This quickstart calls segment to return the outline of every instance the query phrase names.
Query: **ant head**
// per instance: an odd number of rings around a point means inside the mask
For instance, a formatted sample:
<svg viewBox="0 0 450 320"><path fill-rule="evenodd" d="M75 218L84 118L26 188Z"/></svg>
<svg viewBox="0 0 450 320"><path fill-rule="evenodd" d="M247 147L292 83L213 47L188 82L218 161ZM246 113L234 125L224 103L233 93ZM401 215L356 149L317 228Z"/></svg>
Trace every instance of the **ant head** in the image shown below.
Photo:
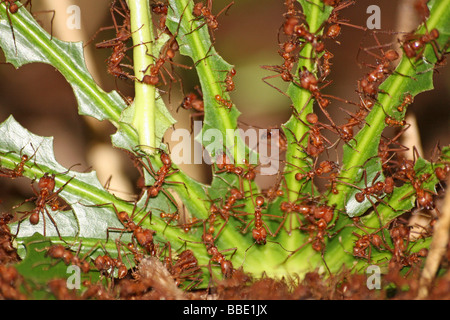
<svg viewBox="0 0 450 320"><path fill-rule="evenodd" d="M264 198L261 196L257 196L255 202L256 206L257 206L261 207L264 203Z"/></svg>
<svg viewBox="0 0 450 320"><path fill-rule="evenodd" d="M418 251L418 255L421 257L426 257L428 254L428 250L427 248L423 248Z"/></svg>
<svg viewBox="0 0 450 320"><path fill-rule="evenodd" d="M159 82L159 77L154 75L145 75L142 80L142 82L149 85L153 85L153 86L158 84Z"/></svg>
<svg viewBox="0 0 450 320"><path fill-rule="evenodd" d="M318 120L318 118L317 114L313 113L310 113L306 115L306 121L310 123L311 124L317 124Z"/></svg>
<svg viewBox="0 0 450 320"><path fill-rule="evenodd" d="M363 192L359 192L355 194L355 198L357 202L362 203L364 201L365 197L364 193Z"/></svg>
<svg viewBox="0 0 450 320"><path fill-rule="evenodd" d="M341 28L339 24L332 24L328 29L326 33L326 35L327 37L333 39L340 35L341 29ZM327 50L326 52L328 52Z"/></svg>
<svg viewBox="0 0 450 320"><path fill-rule="evenodd" d="M398 59L399 57L399 55L395 50L391 49L387 51L386 51L384 55L387 60L389 61L393 61Z"/></svg>
<svg viewBox="0 0 450 320"><path fill-rule="evenodd" d="M439 38L439 34L440 35L438 30L436 29L432 29L430 33L430 37L431 35L432 39L436 39Z"/></svg>
<svg viewBox="0 0 450 320"><path fill-rule="evenodd" d="M376 234L374 234L373 236L372 234L371 242L374 246L378 248L381 247L382 243L382 240L380 236Z"/></svg>
<svg viewBox="0 0 450 320"><path fill-rule="evenodd" d="M231 192L231 196L238 200L243 199L243 194L240 190L236 188L233 188L229 191Z"/></svg>
<svg viewBox="0 0 450 320"><path fill-rule="evenodd" d="M17 4L13 3L10 3L9 8L9 12L13 14L17 12L19 8Z"/></svg>
<svg viewBox="0 0 450 320"><path fill-rule="evenodd" d="M54 177L55 179L55 174L53 174L50 176L49 177L49 173L45 173L43 177L40 178L38 185L40 189L46 189L52 192L55 186L55 182Z"/></svg>
<svg viewBox="0 0 450 320"><path fill-rule="evenodd" d="M170 157L167 153L162 153L160 157L161 161L162 161L163 165L168 166L170 166L172 163Z"/></svg>
<svg viewBox="0 0 450 320"><path fill-rule="evenodd" d="M119 219L122 223L125 222L127 222L129 219L128 213L124 211L122 211L117 214Z"/></svg>

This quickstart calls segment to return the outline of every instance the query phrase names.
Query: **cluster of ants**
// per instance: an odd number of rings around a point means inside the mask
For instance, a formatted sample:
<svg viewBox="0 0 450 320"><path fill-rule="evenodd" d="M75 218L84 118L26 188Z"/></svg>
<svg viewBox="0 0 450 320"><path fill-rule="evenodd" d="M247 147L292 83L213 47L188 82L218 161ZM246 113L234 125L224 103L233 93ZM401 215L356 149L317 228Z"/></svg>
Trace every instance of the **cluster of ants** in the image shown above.
<svg viewBox="0 0 450 320"><path fill-rule="evenodd" d="M111 3L110 10L116 37L96 44L96 48L111 48L113 52L107 59L107 72L118 79L126 80L128 79L159 87L163 84L171 86L172 82L177 82L177 77L174 67L180 67L186 69L192 69L192 67L174 62L174 58L179 49L179 46L176 39L176 33L172 34L166 26L166 22L168 11L168 4L158 1L151 3L151 12L160 19L156 26L158 31L157 39L164 33L169 35L170 39L163 47L158 58L148 53L156 61L143 70L144 75L141 80L129 72L133 69L132 64L123 62L126 59L131 61L131 57L127 56L127 51L140 44L130 46L126 44L131 38L133 31L131 31L129 10L124 0L115 0ZM196 19L205 21L190 32L192 32L206 25L212 34L218 27L217 17L227 11L234 2L232 2L215 15L212 12L213 0L208 0L206 6L203 2L199 2L194 5L192 13ZM204 108L202 93L197 86L198 94L194 92L188 93L184 98L178 109L183 108L187 110L192 109L198 112L190 117L203 114ZM224 91L227 92L234 90L235 86L233 79L236 73L235 68L227 71L224 82ZM218 94L215 99L219 105L227 109L231 109L232 103ZM104 27L99 29L86 45L90 43L92 39L96 37L98 33L112 28L110 27ZM122 18L123 24L118 24L117 19ZM166 67L166 63L171 64L170 68ZM165 74L171 79L167 81ZM130 97L125 100L130 101Z"/></svg>
<svg viewBox="0 0 450 320"><path fill-rule="evenodd" d="M324 40L329 39L333 41L340 35L342 26L354 27L367 32L366 28L350 24L339 17L340 11L356 2L352 0L324 0L323 4L333 6L333 10L327 21L316 31L309 30L303 14L296 6L296 0L285 0L286 11L280 31L287 40L279 43L283 64L262 67L278 74L262 78L265 83L282 92L266 80L278 77L309 92L331 124L320 123L317 113L308 113L301 119L302 114L294 109L294 116L308 128L308 132L295 142L303 151L312 164L310 172L287 163L296 170L295 179L302 183L302 188L317 178L329 180L329 192L339 194L338 184L346 184L358 190L353 197L360 203L369 200L376 212L376 202L385 203L381 196L392 194L396 185L410 183L417 200L417 208L430 210L435 209L435 193L425 188L424 184L433 176L429 173L420 173L415 167L415 160L409 160L398 154L406 150L398 140L407 128L403 115L406 109L413 101L412 94L405 93L397 108L400 119L386 115L385 122L386 126L402 128L397 135L389 139L384 137L380 140L378 156L382 165L384 181L377 181L381 174L377 174L369 186L361 187L339 179L339 164L331 160L318 161L319 157L334 145L323 135L322 130L328 130L338 135L339 139L347 143L354 139L354 128L365 123L365 118L376 103L380 85L393 71L392 63L400 57L397 51L380 49L381 54L365 51L376 58L377 64L369 67L373 69L357 82L360 100L356 114L346 111L351 117L343 125L336 125L327 111L332 99L343 101L339 98L321 93L322 89L330 83L325 81L331 72L333 54L327 50ZM250 190L245 191L244 184L253 182L257 175L256 167L245 161L245 166L235 165L225 153L217 156L214 175L234 175L238 178L240 187L231 187L218 203L211 200L208 218L177 225L187 230L196 224L203 227L202 241L210 258L210 265L216 263L226 278L232 278L236 271L231 261L224 253L228 249L220 251L215 243L231 218L242 223L241 230L244 234L250 229L255 245L266 245L269 236L275 238L280 231L287 228L287 222L292 216L297 222L297 230L308 235L307 242L289 254L288 258L309 244L314 250L323 254L326 249L326 241L339 216L337 210L314 197L314 189L311 194L298 192L298 199L289 199L294 192L282 186L283 176L276 185L257 194ZM160 32L169 33L171 37L153 64L148 67L149 73L140 80L124 69L132 67L125 63L127 49L132 49L126 44L132 34L128 9L124 0L114 0L110 9L116 37L97 44L96 48L111 48L113 52L107 61L108 72L119 79L129 79L151 85L168 84L163 72L169 75L171 81L175 81L174 73L164 66L167 62L174 66L182 66L173 61L178 48L176 35L171 35L165 24L169 6L159 1L151 4L152 12L159 17L158 28ZM108 231L131 232L133 241L126 246L137 264L146 255L160 258L177 285L185 283L200 283L202 272L197 260L191 250L184 250L173 258L170 244L161 248L154 241L155 231L143 227L133 220L134 216L113 207L123 228L119 230L111 227ZM423 249L415 253L409 253L410 228L395 221L384 227L371 233L366 231L355 217L353 225L362 230L363 234L353 233L356 239L351 255L371 262L371 250L388 250L392 255L391 262L398 266L412 266L428 253ZM114 258L109 254L99 255L93 260L87 260L89 254L82 258L63 245L54 245L47 249L47 255L55 259L60 259L66 264L78 265L85 274L94 268L104 275L123 279L129 275L129 270L120 253L120 245L117 241L118 257ZM56 211L64 208L58 195L70 181L70 179L55 191L55 175L45 174L37 181L37 189L32 183L34 196L24 202L34 202L35 208L22 214L21 220L28 218L31 224L38 224L41 216L47 216L59 232L49 209ZM147 193L145 206L162 192L175 204L176 202L163 187L172 182L167 178L176 173L169 155L161 150L160 158L162 166L155 171L149 162L137 157L139 165L154 177L154 184L142 187ZM416 62L421 60L425 47L431 45L438 61L443 61L444 53L437 44L439 30L433 29L422 35L412 33L405 36L402 42L402 49L406 57ZM212 15L212 0L206 3L199 2L194 5L193 14L197 19L203 19L211 32L218 28L217 17L231 6L232 2L216 15ZM204 105L201 90L197 89L198 93L189 93L183 99L180 107L195 110L199 115L204 113ZM299 51L311 47L311 58L318 67L318 76L304 67L295 72L294 68L299 58ZM14 169L0 168L0 176L14 179L23 176L25 166L33 157L24 154ZM434 174L441 182L445 181L450 171L450 163L441 158L440 165L435 167ZM235 89L233 78L236 74L236 69L230 69L225 76L224 91L229 92ZM264 212L268 204L279 200L279 215ZM178 211L174 213L161 212L161 219L169 218L167 224L178 221ZM230 110L233 105L219 94L214 99L222 106ZM250 197L253 204L253 212L243 211L244 203ZM278 226L273 233L264 217L278 222ZM8 242L0 239L1 250L10 250ZM12 14L17 11L12 1L7 1ZM280 145L288 146L287 138L281 136ZM383 229L389 229L390 240L385 239ZM417 6L420 14L426 16L424 6ZM63 290L59 283L54 282L54 291ZM5 217L0 220L2 226L10 221ZM123 19L122 25L117 22L117 15ZM11 235L2 229L2 234Z"/></svg>

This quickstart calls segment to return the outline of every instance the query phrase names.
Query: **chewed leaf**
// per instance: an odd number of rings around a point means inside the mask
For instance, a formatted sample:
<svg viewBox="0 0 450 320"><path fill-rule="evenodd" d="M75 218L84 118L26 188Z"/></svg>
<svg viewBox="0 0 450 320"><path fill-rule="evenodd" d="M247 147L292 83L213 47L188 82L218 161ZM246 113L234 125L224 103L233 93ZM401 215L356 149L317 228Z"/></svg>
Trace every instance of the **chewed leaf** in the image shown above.
<svg viewBox="0 0 450 320"><path fill-rule="evenodd" d="M64 76L73 89L77 101L80 114L91 116L99 120L110 120L116 127L121 128L130 141L137 133L129 126L125 126L119 122L120 115L126 104L116 91L106 93L95 83L86 66L84 58L82 42L66 42L53 38L40 26L26 9L21 7L16 14L7 14L5 1L0 6L0 46L5 53L6 61L12 64L17 68L30 63L44 63L52 65Z"/></svg>
<svg viewBox="0 0 450 320"><path fill-rule="evenodd" d="M66 201L73 211L52 212L50 207L47 211L43 210L38 225L32 225L26 219L21 223L12 226L12 233L18 232L18 238L30 236L36 232L44 233L44 222L46 235L55 236L59 235L73 237L77 235L87 235L92 238L105 239L106 228L93 228L99 223L104 227L122 227L113 210L106 211L99 207L87 207L93 203L91 193L103 196L105 202L111 202L115 199L100 183L95 172L83 173L67 170L56 161L53 150L53 138L37 136L25 129L11 116L0 125L0 142L1 162L2 166L14 169L22 155L28 155L29 159L25 164L27 169L24 175L32 179L38 179L47 172L55 175L55 192L62 187L58 195ZM48 216L52 216L57 226L58 231Z"/></svg>
<svg viewBox="0 0 450 320"><path fill-rule="evenodd" d="M170 0L167 21L167 25L170 31L176 36L180 49L180 53L191 58L197 71L202 90L205 109L203 128L204 134L209 129L221 130L222 134L222 143L228 146L235 144L238 145L238 149L245 148L243 141L238 137L234 143L235 136L225 135L227 129L233 130L237 128L237 119L240 113L237 108L232 105L230 109L225 105L217 101L217 95L231 105L230 95L225 89L225 78L228 72L233 66L225 61L218 53L215 49L209 33L208 27L204 20L196 18L192 13L193 7L193 2L184 0ZM215 157L215 148L210 148L206 145L207 150ZM195 138L201 142L200 135ZM240 154L239 158L244 157ZM246 152L252 152L250 149Z"/></svg>

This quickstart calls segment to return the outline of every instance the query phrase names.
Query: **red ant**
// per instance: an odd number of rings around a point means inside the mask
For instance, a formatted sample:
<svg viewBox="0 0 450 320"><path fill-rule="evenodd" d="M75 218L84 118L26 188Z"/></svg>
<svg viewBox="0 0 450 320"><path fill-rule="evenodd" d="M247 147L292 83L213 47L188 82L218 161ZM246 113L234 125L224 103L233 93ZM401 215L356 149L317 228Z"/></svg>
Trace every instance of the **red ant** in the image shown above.
<svg viewBox="0 0 450 320"><path fill-rule="evenodd" d="M275 127L275 128L272 127L267 129L267 133L260 138L265 138L269 141L274 138L279 138L275 141L277 141L276 145L279 151L279 152L283 152L287 150L287 144L288 146L286 135L285 135L283 130L279 127Z"/></svg>
<svg viewBox="0 0 450 320"><path fill-rule="evenodd" d="M437 178L441 181L445 181L447 178L450 172L450 164L446 164L442 167L436 167L435 170L435 174Z"/></svg>
<svg viewBox="0 0 450 320"><path fill-rule="evenodd" d="M387 75L391 74L391 70L389 69L390 63L398 58L398 54L393 50L390 50L385 53L383 61L374 66L374 70L369 73L362 79L358 82L364 94L365 94L371 97L375 97L378 92L378 85L385 79Z"/></svg>
<svg viewBox="0 0 450 320"><path fill-rule="evenodd" d="M108 254L102 256L102 255L97 256L95 260L94 259L94 264L99 272L108 276L113 274L115 267L118 271L117 278L122 279L127 275L128 271L126 265L122 261L119 244L116 242L117 247L118 251L118 258L113 258ZM106 250L102 244L104 250L106 253Z"/></svg>
<svg viewBox="0 0 450 320"><path fill-rule="evenodd" d="M138 224L134 223L132 218L134 215L134 211L137 207L135 205L133 209L133 213L130 218L127 212L123 211L119 212L114 204L111 204L114 209L117 216L119 220L124 227L124 229L119 229L111 227L107 229L107 238L109 238L109 231L113 231L132 232L133 236L142 247L149 253L153 256L156 254L156 248L153 241L154 236L156 232L153 230L144 228L140 226L141 222L152 212L148 212L141 220Z"/></svg>
<svg viewBox="0 0 450 320"><path fill-rule="evenodd" d="M45 212L53 224L60 238L61 238L60 234L55 221L48 211L46 205L54 205L55 201L59 194L63 189L73 178L73 176L56 191L54 191L55 185L55 174L49 175L49 173L45 173L39 180L38 185L39 190L35 189L32 183L32 189L36 196L25 200L25 202L34 201L36 206L31 212L26 212L29 216L29 220L31 224L35 225L39 223L40 217L41 212L44 218L44 235L45 237L46 228L45 226L46 222L44 211ZM19 221L23 221L23 217Z"/></svg>
<svg viewBox="0 0 450 320"><path fill-rule="evenodd" d="M280 45L283 51L278 51L278 52L283 59L284 63L282 67L283 68L289 71L291 71L297 58L294 54L295 50L299 47L297 41L293 40L289 40Z"/></svg>
<svg viewBox="0 0 450 320"><path fill-rule="evenodd" d="M353 255L356 257L367 259L370 264L371 258L371 252L372 248L371 245L375 246L378 249L380 249L383 243L383 242L380 236L376 234L372 233L372 234L361 235L355 232L351 233L356 236L358 238L354 245L353 250ZM369 252L366 252L368 248Z"/></svg>
<svg viewBox="0 0 450 320"><path fill-rule="evenodd" d="M29 156L28 156L24 154L24 155L21 156L21 161L16 166L13 170L2 168L0 168L0 176L6 177L13 178L21 177L23 175L25 163L30 159Z"/></svg>
<svg viewBox="0 0 450 320"><path fill-rule="evenodd" d="M390 229L390 233L392 240L393 248L386 246L387 249L392 253L392 257L389 264L389 268L396 268L400 269L404 267L410 267L420 262L422 257L426 257L428 254L428 250L425 248L420 249L417 253L410 253L411 247L408 251L408 247L410 240L410 227L406 226L402 224L396 224L397 220L394 221L395 225ZM407 276L409 271L404 275Z"/></svg>
<svg viewBox="0 0 450 320"><path fill-rule="evenodd" d="M172 254L169 242L169 253L168 257L164 258L164 264L169 272L175 280L175 284L178 286L182 285L185 281L189 281L192 283L185 289L189 289L196 286L202 281L201 279L202 271L198 265L198 261L191 250L185 250L178 254L174 265L172 258Z"/></svg>
<svg viewBox="0 0 450 320"><path fill-rule="evenodd" d="M331 124L331 127L336 130L337 127L330 115L325 109L325 108L329 106L330 102L329 98L333 98L337 100L343 100L344 102L351 103L350 101L344 100L331 95L325 95L320 92L320 90L329 85L331 82L327 83L319 89L319 79L311 72L307 68L303 66L299 71L299 76L300 82L293 81L293 83L310 92L312 96L308 99L314 98L318 104L322 112L327 118ZM305 105L305 106L309 103L309 99Z"/></svg>
<svg viewBox="0 0 450 320"><path fill-rule="evenodd" d="M195 112L189 115L191 124L191 130L193 130L193 125L194 117L203 117L204 115L204 105L203 96L201 91L197 85L195 88L199 93L201 97L197 97L199 96L197 94L193 92L189 93L184 97L182 102L178 108L177 109L177 113L180 107L184 109L187 110L193 109Z"/></svg>
<svg viewBox="0 0 450 320"><path fill-rule="evenodd" d="M289 64L287 67L286 63L281 66L278 65L274 66L265 65L261 66L261 68L278 73L279 74L264 77L262 80L265 83L278 91L283 95L287 95L287 94L267 81L269 79L271 79L277 77L281 77L281 79L285 82L289 82L293 81L294 77L291 72L293 65Z"/></svg>
<svg viewBox="0 0 450 320"><path fill-rule="evenodd" d="M336 195L339 194L339 190L337 188L338 180L337 182L338 174L337 172L332 172L331 174L330 172L330 176L328 179L330 182L331 183L327 185L328 188L331 192L332 193Z"/></svg>
<svg viewBox="0 0 450 320"><path fill-rule="evenodd" d="M274 201L276 198L281 197L284 195L284 191L281 189L280 188L279 182L278 182L267 189L262 191L263 194L266 199L270 202Z"/></svg>
<svg viewBox="0 0 450 320"><path fill-rule="evenodd" d="M320 81L323 81L331 72L331 67L332 63L330 61L334 56L330 51L326 50L325 51L322 57L323 58L322 63L320 66L321 73L321 77Z"/></svg>
<svg viewBox="0 0 450 320"><path fill-rule="evenodd" d="M357 25L351 24L344 20L339 20L339 11L343 10L351 5L355 4L355 1L351 0L350 0L341 4L337 4L332 7L334 7L327 21L326 22L330 24L331 24L325 33L327 37L333 39L337 37L340 33L341 29L341 25L343 25L355 28L363 31L367 31L367 28L362 27Z"/></svg>
<svg viewBox="0 0 450 320"><path fill-rule="evenodd" d="M320 37L309 31L304 24L302 24L294 26L294 35L298 38L305 40L308 43L310 43L316 53L318 54L322 53L325 49L325 46Z"/></svg>
<svg viewBox="0 0 450 320"><path fill-rule="evenodd" d="M25 167L25 163L31 160L35 155L37 151L36 149L34 153L32 156L25 155L27 154L22 154L20 157L20 162L16 165L14 169L12 169L0 168L0 176L11 178L13 179L16 178L23 176L24 171ZM21 155L22 151L21 149L20 153Z"/></svg>
<svg viewBox="0 0 450 320"><path fill-rule="evenodd" d="M224 255L218 250L214 243L214 237L212 234L208 233L204 230L204 232L202 236L202 238L206 247L208 254L212 256L210 261L214 262L219 263L221 268L222 273L226 278L230 278L234 272L234 270L233 265L231 261L226 259ZM204 227L205 229L205 224Z"/></svg>
<svg viewBox="0 0 450 320"><path fill-rule="evenodd" d="M149 186L145 186L148 192L148 197L145 206L146 207L150 198L154 198L158 196L161 191L166 194L167 197L170 198L173 203L176 204L176 202L162 187L164 183L170 183L177 184L182 182L169 181L165 181L167 177L176 173L180 171L177 169L172 169L172 160L168 154L161 150L160 158L162 165L159 170L155 172L149 159L148 166L142 159L138 158L138 159L146 170L154 177L155 181L153 185Z"/></svg>
<svg viewBox="0 0 450 320"><path fill-rule="evenodd" d="M218 169L220 170L214 172L217 173L215 174L225 172L232 173L238 176L242 176L244 173L244 168L236 166L235 164L232 164L228 157L225 153L222 153L217 156L216 164Z"/></svg>
<svg viewBox="0 0 450 320"><path fill-rule="evenodd" d="M380 48L381 56L370 51L371 48L364 48L363 50L368 54L376 58L378 63L375 65L367 65L374 69L367 74L362 79L358 81L359 90L364 94L372 98L375 98L379 91L378 87L385 78L393 72L390 66L392 62L393 62L399 58L399 54L395 50L391 49L385 51L381 50L382 46L379 41L374 33L374 38L377 43L377 48Z"/></svg>
<svg viewBox="0 0 450 320"><path fill-rule="evenodd" d="M182 102L180 106L179 105L178 110L180 107L187 110L192 109L193 109L198 112L194 115L203 115L204 113L204 103L203 99L199 98L196 93L189 93L184 97ZM201 96L201 92L197 85L196 89L199 91L199 92Z"/></svg>
<svg viewBox="0 0 450 320"><path fill-rule="evenodd" d="M257 244L264 244L266 243L267 231L263 225L264 224L265 224L262 220L262 207L264 204L264 198L261 196L257 196L255 202L255 211L254 216L255 214L254 223L254 228L252 231L252 235L255 240Z"/></svg>
<svg viewBox="0 0 450 320"><path fill-rule="evenodd" d="M314 177L329 173L338 167L337 164L332 161L326 160L323 161L319 163L319 167L308 172L304 173L300 173L300 172L295 174L295 179L298 181L302 181L300 180L306 179L306 181L312 180Z"/></svg>
<svg viewBox="0 0 450 320"><path fill-rule="evenodd" d="M333 224L329 225L333 219L334 215L334 207L326 206L328 205L312 205L309 209L309 213L305 215L306 220L311 224L305 227L300 227L301 230L305 230L309 231L310 235L309 242L311 242L313 250L323 253L325 246L325 236L328 232L327 230L332 228L335 225L336 221Z"/></svg>
<svg viewBox="0 0 450 320"><path fill-rule="evenodd" d="M412 181L411 180L412 185L416 192L417 204L419 208L424 208L428 210L434 209L435 207L433 194L430 192L422 188L422 183L429 179L431 176L431 174L424 174L419 178L417 180L417 178Z"/></svg>
<svg viewBox="0 0 450 320"><path fill-rule="evenodd" d="M408 246L409 240L410 229L406 226L402 224L395 226L391 228L390 233L394 247L393 249L390 249L393 254L391 261L393 262L400 263ZM406 244L405 242L406 239Z"/></svg>
<svg viewBox="0 0 450 320"><path fill-rule="evenodd" d="M131 76L128 72L123 71L122 67L127 67L133 70L133 67L128 65L122 64L122 60L126 57L125 51L129 49L125 46L125 42L131 38L130 24L130 20L129 12L126 6L122 0L120 0L120 3L124 12L125 13L120 12L115 6L116 0L114 0L111 5L110 10L113 21L116 34L116 38L109 40L104 41L100 43L96 44L96 48L112 48L113 52L107 61L107 69L110 74L120 79L134 79L134 76ZM118 27L114 14L115 11L124 18L124 22L122 26ZM101 28L99 31L109 29L109 27L105 28Z"/></svg>
<svg viewBox="0 0 450 320"><path fill-rule="evenodd" d="M280 216L268 214L263 214L262 211L265 200L263 196L257 196L255 200L254 218L250 221L242 231L244 234L253 221L254 223L254 227L252 230L252 236L257 244L266 244L267 232L269 232L272 236L276 236L270 230L266 223L262 220L262 216L268 216L277 218L281 218ZM243 213L239 215L248 215L248 213Z"/></svg>
<svg viewBox="0 0 450 320"><path fill-rule="evenodd" d="M385 120L385 124L389 126L390 127L403 127L407 124L405 120L404 119L400 120L394 118L390 116L386 116Z"/></svg>
<svg viewBox="0 0 450 320"><path fill-rule="evenodd" d="M224 204L220 207L219 207L213 203L210 207L210 213L208 219L209 226L208 233L213 234L215 230L214 224L216 220L217 215L220 215L225 222L220 229L215 237L217 238L222 231L228 221L230 216L234 217L238 219L242 222L244 221L238 217L240 216L236 212L236 208L246 206L243 204L236 205L236 201L240 200L244 198L244 194L240 190L236 188L232 188L230 191L230 196L228 196Z"/></svg>
<svg viewBox="0 0 450 320"><path fill-rule="evenodd" d="M328 230L335 226L337 219L334 223L330 225L334 217L334 208L323 204L321 205L316 205L313 203L303 202L299 204L288 203L288 204L284 209L290 208L293 211L302 214L307 225L305 227L303 222L300 222L299 230L304 230L309 232L309 236L308 241L304 243L290 253L285 260L285 261L303 248L308 244L311 244L314 251L321 252L322 258L329 272L329 269L324 259L325 241L325 236L330 236Z"/></svg>
<svg viewBox="0 0 450 320"><path fill-rule="evenodd" d="M227 72L227 74L225 78L225 84L226 86L225 91L228 92L233 91L235 88L235 84L233 80L233 78L236 74L236 71L233 67L231 70Z"/></svg>
<svg viewBox="0 0 450 320"><path fill-rule="evenodd" d="M18 12L19 8L19 7L16 3L15 4L16 0L1 0L1 3L5 3L6 8L6 12L7 16L9 22L13 40L14 42L16 54L17 54L17 47L16 43L14 30L12 24L11 18L9 14L14 14ZM26 4L24 5L31 3L31 0L28 0Z"/></svg>
<svg viewBox="0 0 450 320"><path fill-rule="evenodd" d="M381 181L376 181L380 175L379 171L374 177L372 181L372 185L364 188L359 188L361 191L355 194L355 198L357 202L362 203L366 198L371 201L369 196L373 196L380 195L384 192L385 193L390 193L386 191L392 191L393 185L393 181L391 177L386 178L385 182ZM367 180L367 177L365 173L363 177ZM367 186L367 181L366 184Z"/></svg>
<svg viewBox="0 0 450 320"><path fill-rule="evenodd" d="M178 213L179 212L172 213L168 213L162 212L161 211L160 216L162 219L169 218L170 221L176 220L176 221L180 219L180 217Z"/></svg>
<svg viewBox="0 0 450 320"><path fill-rule="evenodd" d="M308 138L306 149L302 146L300 146L304 149L305 153L312 157L316 157L326 150L326 146L325 145L326 143L331 145L331 142L327 138L322 135L321 130L330 128L327 125L323 124L318 121L318 116L314 113L310 113L306 115L306 121L311 124L304 123L297 114L296 118L308 127L309 131L302 136L296 143L300 145L307 134Z"/></svg>
<svg viewBox="0 0 450 320"><path fill-rule="evenodd" d="M234 1L233 1L225 7L216 15L212 15L212 10L213 0L208 0L206 5L202 2L195 3L192 14L196 17L199 18L203 17L205 19L205 23L201 25L194 30L192 32L200 28L205 24L206 24L211 32L215 31L218 27L219 25L217 19L222 13L227 11L234 3ZM213 37L214 39L214 35L212 33Z"/></svg>
<svg viewBox="0 0 450 320"><path fill-rule="evenodd" d="M229 100L224 99L221 95L216 95L215 98L216 101L222 106L229 110L231 110L231 109L233 105L231 101Z"/></svg>
<svg viewBox="0 0 450 320"><path fill-rule="evenodd" d="M168 12L168 6L162 2L158 1L159 2L153 3L151 5L151 9L153 13L160 16L159 23L159 29L161 29L164 33L167 29L166 25L166 21Z"/></svg>
<svg viewBox="0 0 450 320"><path fill-rule="evenodd" d="M73 255L72 251L68 250L64 246L59 244L53 245L48 249L46 254L52 258L57 259L62 259L66 265L75 265L79 267L83 273L88 273L90 270L90 263L87 261L78 257L79 250L81 249L81 242L78 250L77 255Z"/></svg>
<svg viewBox="0 0 450 320"><path fill-rule="evenodd" d="M426 44L431 44L434 50L437 57L439 56L437 53L438 51L436 47L436 41L439 37L440 33L437 29L432 29L429 33L428 30L425 34L421 35L411 34L406 36L403 42L402 47L405 54L409 59L414 58L417 62L422 55L425 49Z"/></svg>
<svg viewBox="0 0 450 320"><path fill-rule="evenodd" d="M177 81L170 72L164 66L165 63L168 62L172 65L180 67L187 69L192 69L192 67L176 63L173 60L177 51L179 50L178 44L173 36L173 39L167 43L167 44L163 49L159 57L155 58L155 62L142 71L145 73L150 67L150 73L143 76L142 82L146 84L153 85L157 85L160 81L158 74L160 74L165 86L167 83L161 69L164 69L171 79L171 81Z"/></svg>
<svg viewBox="0 0 450 320"><path fill-rule="evenodd" d="M397 172L395 173L395 177L403 181L409 181L411 182L415 180L416 172L414 168L415 164L415 159L413 160L407 159L403 159L399 164ZM416 153L414 151L414 158Z"/></svg>
<svg viewBox="0 0 450 320"><path fill-rule="evenodd" d="M427 190L422 187L423 183L433 176L429 173L422 174L418 179L414 166L415 160L410 160L404 159L400 165L399 169L394 176L399 179L405 181L405 180L410 182L416 194L416 200L418 208L424 208L428 210L434 209L435 207L433 194L434 192ZM410 194L404 196L401 200L403 200L410 196ZM414 158L416 155L417 151L418 150L414 149Z"/></svg>
<svg viewBox="0 0 450 320"><path fill-rule="evenodd" d="M408 93L406 94L405 94L402 100L402 101L401 105L397 107L397 109L399 112L403 112L407 106L408 106L413 103L414 99L412 95Z"/></svg>
<svg viewBox="0 0 450 320"><path fill-rule="evenodd" d="M381 236L377 234L380 231L386 227L382 227L373 232L369 234L366 230L359 226L358 224L354 223L355 226L365 232L364 236L355 232L351 233L358 238L355 243L353 249L353 255L356 257L366 259L370 263L371 259L372 245L378 250L382 250L382 247L388 248L385 242Z"/></svg>
<svg viewBox="0 0 450 320"><path fill-rule="evenodd" d="M347 110L340 108L345 112L351 116L348 118L347 122L342 125L336 127L337 132L342 140L347 143L353 139L354 135L354 127L366 122L365 121L365 118L373 106L373 102L369 99L360 97L361 101L359 105L359 109L356 113L352 113Z"/></svg>
<svg viewBox="0 0 450 320"><path fill-rule="evenodd" d="M338 166L335 162L327 160L322 160L319 164L317 168L312 168L311 170L306 172L301 168L296 166L289 163L286 164L296 167L303 172L297 172L294 177L298 181L304 181L300 189L301 190L309 182L307 181L312 181L316 177L321 177L326 174L330 173L334 170L338 168ZM315 185L311 184L311 194L314 195L314 186ZM314 166L315 167L317 162L317 157Z"/></svg>
<svg viewBox="0 0 450 320"><path fill-rule="evenodd" d="M387 206L392 207L380 197L383 193L387 194L391 194L394 189L394 181L392 177L385 178L385 181L377 181L381 173L377 172L372 181L372 185L368 187L367 180L367 173L364 169L363 176L366 187L363 188L351 183L346 182L339 180L339 182L350 186L360 190L360 191L354 194L355 200L359 203L363 203L367 199L370 203L380 219L375 203L371 198L374 197L380 202Z"/></svg>

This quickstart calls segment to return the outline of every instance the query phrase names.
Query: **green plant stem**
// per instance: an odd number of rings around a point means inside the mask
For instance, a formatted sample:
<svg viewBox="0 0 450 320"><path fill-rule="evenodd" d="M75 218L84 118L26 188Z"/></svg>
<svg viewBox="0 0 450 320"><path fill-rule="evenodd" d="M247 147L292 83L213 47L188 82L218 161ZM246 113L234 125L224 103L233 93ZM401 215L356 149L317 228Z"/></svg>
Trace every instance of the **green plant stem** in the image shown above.
<svg viewBox="0 0 450 320"><path fill-rule="evenodd" d="M290 97L293 104L294 111L300 118L299 120L296 115L292 115L288 122L283 125L288 130L284 130L288 140L288 149L286 153L286 166L284 173L287 188L286 192L289 201L295 201L299 196L299 192L311 193L311 183L300 182L295 179L296 172L307 172L311 170L312 166L312 161L304 151L307 146L309 128L306 124L306 114L313 112L314 99L310 92L300 87L296 84L291 83L287 92ZM321 8L323 5L321 1L307 1L299 0L306 15L310 32L321 34L320 27L328 17L331 11L331 7L325 7L323 12ZM313 50L311 44L306 44L299 54L299 62L295 73L295 77L304 66L309 71L314 73L316 68ZM282 233L279 238L287 247L293 250L305 241L305 235L298 233L290 234ZM294 223L289 227L293 228L298 227L298 222L288 220L287 223Z"/></svg>
<svg viewBox="0 0 450 320"><path fill-rule="evenodd" d="M154 42L154 36L152 20L149 1L145 0L128 0L128 5L130 12L130 18L133 46L133 53L134 73L136 78L135 85L135 94L134 103L135 111L133 121L133 125L136 129L138 133L139 144L142 150L152 155L159 146L156 145L155 122L156 106L155 102L156 94L156 86L141 82L144 76L150 74L151 66L155 62L152 53L152 45Z"/></svg>
<svg viewBox="0 0 450 320"><path fill-rule="evenodd" d="M388 77L380 86L380 92L378 98L378 102L366 118L366 124L349 144L344 146L343 165L340 174L340 179L344 181L353 181L362 175L357 172L360 171L366 161L378 155L378 141L380 140L381 134L387 125L385 123L386 114L392 116L394 109L400 99L403 92L410 92L413 96L422 91L432 88L432 81L429 88L424 89L416 88L416 83L425 78L432 76L432 70L420 75L416 62L415 66L406 56L404 56L393 74ZM450 11L450 0L445 0L441 1L436 1L431 11L429 20L427 22L428 31L438 27L444 27L447 22L441 16ZM345 202L345 197L348 193L351 186L339 183L338 187L339 193L330 195L328 203L342 209ZM428 53L427 57L428 61L436 60L434 53L428 44L428 49L424 54ZM417 31L420 33L426 32L423 26ZM423 67L424 62L419 61ZM430 68L429 64L426 69Z"/></svg>

